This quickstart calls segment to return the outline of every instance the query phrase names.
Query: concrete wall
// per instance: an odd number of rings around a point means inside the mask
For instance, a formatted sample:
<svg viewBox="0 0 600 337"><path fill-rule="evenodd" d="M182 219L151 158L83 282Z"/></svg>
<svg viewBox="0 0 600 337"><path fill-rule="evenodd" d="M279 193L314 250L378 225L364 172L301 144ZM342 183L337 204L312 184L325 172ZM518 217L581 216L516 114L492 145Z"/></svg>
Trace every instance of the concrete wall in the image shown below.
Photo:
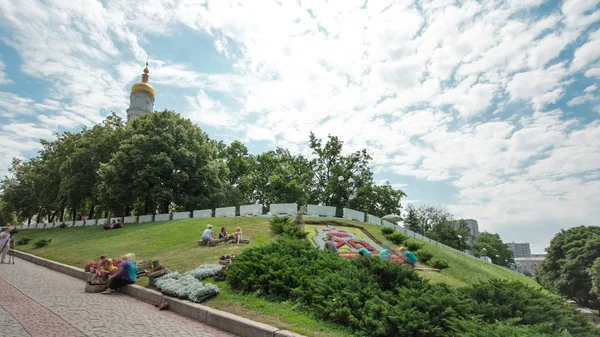
<svg viewBox="0 0 600 337"><path fill-rule="evenodd" d="M234 206L230 206L232 207L228 207L216 208L215 211L215 217L234 217L236 212L236 207Z"/></svg>
<svg viewBox="0 0 600 337"><path fill-rule="evenodd" d="M98 220L95 219L88 219L87 221L86 219L86 224L84 225L89 226L94 226L96 225L96 221Z"/></svg>
<svg viewBox="0 0 600 337"><path fill-rule="evenodd" d="M98 219L96 224L100 226L105 226L103 225L107 222L105 221L110 221L110 219L108 218L101 218L99 219Z"/></svg>
<svg viewBox="0 0 600 337"><path fill-rule="evenodd" d="M191 212L176 212L178 213L173 213L173 217L172 219L174 220L189 219L191 215Z"/></svg>
<svg viewBox="0 0 600 337"><path fill-rule="evenodd" d="M368 214L367 217L367 222L371 224L377 225L381 225L381 218L378 217L373 215Z"/></svg>
<svg viewBox="0 0 600 337"><path fill-rule="evenodd" d="M343 218L364 222L365 220L365 213L363 212L358 211L346 208L343 208Z"/></svg>
<svg viewBox="0 0 600 337"><path fill-rule="evenodd" d="M169 221L171 216L171 214L170 213L167 213L163 214L159 214L155 215L154 220L155 222L164 221Z"/></svg>
<svg viewBox="0 0 600 337"><path fill-rule="evenodd" d="M328 217L332 218L335 217L336 213L336 208L331 206L313 205L309 204L307 208L307 215L313 217Z"/></svg>
<svg viewBox="0 0 600 337"><path fill-rule="evenodd" d="M153 222L153 215L141 215L143 216L139 216L138 222L141 223L146 223Z"/></svg>
<svg viewBox="0 0 600 337"><path fill-rule="evenodd" d="M384 227L395 228L395 225L392 223L385 220L382 220L381 222Z"/></svg>
<svg viewBox="0 0 600 337"><path fill-rule="evenodd" d="M75 221L74 227L77 227L84 226L84 220L77 220L79 221Z"/></svg>
<svg viewBox="0 0 600 337"><path fill-rule="evenodd" d="M193 218L208 218L212 217L212 209L206 209L204 210L194 210L193 213Z"/></svg>
<svg viewBox="0 0 600 337"><path fill-rule="evenodd" d="M244 205L240 206L240 216L254 216L261 215L263 211L262 204L255 204L251 205Z"/></svg>
<svg viewBox="0 0 600 337"><path fill-rule="evenodd" d="M270 213L273 215L285 215L292 216L296 215L296 214L298 210L297 205L296 203L288 203L284 204L271 204L270 207Z"/></svg>
<svg viewBox="0 0 600 337"><path fill-rule="evenodd" d="M124 217L123 222L126 224L130 224L137 223L137 216L126 216L128 217Z"/></svg>

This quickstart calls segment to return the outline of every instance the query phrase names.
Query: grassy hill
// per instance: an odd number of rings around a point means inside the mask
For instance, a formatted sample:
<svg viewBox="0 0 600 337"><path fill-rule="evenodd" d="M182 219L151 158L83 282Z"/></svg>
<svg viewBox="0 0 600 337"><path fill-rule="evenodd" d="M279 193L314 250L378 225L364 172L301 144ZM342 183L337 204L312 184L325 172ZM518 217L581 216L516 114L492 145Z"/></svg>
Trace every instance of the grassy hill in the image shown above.
<svg viewBox="0 0 600 337"><path fill-rule="evenodd" d="M163 265L172 270L185 271L206 263L217 263L221 255L240 254L246 247L265 244L276 239L270 231L267 218L209 218L205 219L189 219L176 221L127 225L122 229L104 232L100 226L54 229L24 230L16 234L16 240L26 237L32 239L28 245L18 247L18 249L49 259L71 265L81 267L87 262L96 261L102 253L117 258L128 252L134 252L138 259L152 258L159 259ZM206 305L309 336L351 336L349 332L338 326L315 319L302 312L292 303L272 303L264 299L251 295L243 295L232 292L227 283L217 282L222 289L222 293L214 299L207 301ZM415 239L411 239L423 244L423 249L432 252L434 256L449 263L450 267L440 272L420 272L421 276L435 283L446 283L453 286L463 286L494 278L516 280L532 286L537 286L533 280L501 267ZM224 244L217 247L198 247L197 243L207 224L212 224L216 233L224 226L231 233L238 226L242 227L245 239L250 240L250 244ZM353 221L337 220L350 225L361 227L380 243L386 241L378 226ZM35 249L32 244L39 239L52 239L52 243L46 247ZM147 285L147 279L140 279L139 284Z"/></svg>

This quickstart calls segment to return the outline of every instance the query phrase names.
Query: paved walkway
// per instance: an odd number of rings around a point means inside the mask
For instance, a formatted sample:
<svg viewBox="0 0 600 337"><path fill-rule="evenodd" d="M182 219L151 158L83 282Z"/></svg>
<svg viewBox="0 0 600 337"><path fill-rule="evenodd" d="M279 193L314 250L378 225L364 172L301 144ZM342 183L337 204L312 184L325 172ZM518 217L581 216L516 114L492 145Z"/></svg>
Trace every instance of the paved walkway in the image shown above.
<svg viewBox="0 0 600 337"><path fill-rule="evenodd" d="M130 336L178 336L229 337L234 335L218 330L168 311L160 311L152 305L141 302L122 294L103 295L84 292L84 282L16 258L15 265L0 264L0 337L48 337L105 336L109 335Z"/></svg>

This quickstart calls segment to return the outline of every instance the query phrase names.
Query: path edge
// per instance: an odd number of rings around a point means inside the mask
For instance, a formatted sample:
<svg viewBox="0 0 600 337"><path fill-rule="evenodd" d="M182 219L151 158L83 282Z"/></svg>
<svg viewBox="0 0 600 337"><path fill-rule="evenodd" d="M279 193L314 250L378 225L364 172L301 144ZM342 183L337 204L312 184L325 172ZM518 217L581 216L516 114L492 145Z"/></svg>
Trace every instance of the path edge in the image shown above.
<svg viewBox="0 0 600 337"><path fill-rule="evenodd" d="M153 305L168 304L168 310L202 323L224 331L232 333L242 337L307 337L302 335L261 323L239 316L196 303L167 296L158 291L150 289L137 285L129 285L122 288L122 292L136 299ZM21 259L79 279L87 282L90 273L86 272L82 269L61 263L16 250L14 250L14 255Z"/></svg>

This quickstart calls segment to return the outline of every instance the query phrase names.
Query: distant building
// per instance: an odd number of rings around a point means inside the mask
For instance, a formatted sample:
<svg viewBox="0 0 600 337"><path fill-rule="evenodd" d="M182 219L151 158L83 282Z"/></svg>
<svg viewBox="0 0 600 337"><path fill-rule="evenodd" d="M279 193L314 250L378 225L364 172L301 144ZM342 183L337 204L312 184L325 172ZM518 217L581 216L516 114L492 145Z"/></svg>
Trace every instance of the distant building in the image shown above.
<svg viewBox="0 0 600 337"><path fill-rule="evenodd" d="M529 273L535 277L537 269L542 261L544 261L546 254L531 254L527 257L519 257L515 258L515 262L517 269L517 271L523 274Z"/></svg>
<svg viewBox="0 0 600 337"><path fill-rule="evenodd" d="M513 251L514 257L515 258L527 258L531 256L531 252L530 245L529 243L517 243L513 242L507 244L510 250Z"/></svg>
<svg viewBox="0 0 600 337"><path fill-rule="evenodd" d="M477 239L480 235L480 234L477 221L473 219L462 219L455 222L455 227L456 225L457 227L461 220L466 222L467 225L470 231L470 236L467 240L467 244L471 247L473 247L474 246Z"/></svg>

